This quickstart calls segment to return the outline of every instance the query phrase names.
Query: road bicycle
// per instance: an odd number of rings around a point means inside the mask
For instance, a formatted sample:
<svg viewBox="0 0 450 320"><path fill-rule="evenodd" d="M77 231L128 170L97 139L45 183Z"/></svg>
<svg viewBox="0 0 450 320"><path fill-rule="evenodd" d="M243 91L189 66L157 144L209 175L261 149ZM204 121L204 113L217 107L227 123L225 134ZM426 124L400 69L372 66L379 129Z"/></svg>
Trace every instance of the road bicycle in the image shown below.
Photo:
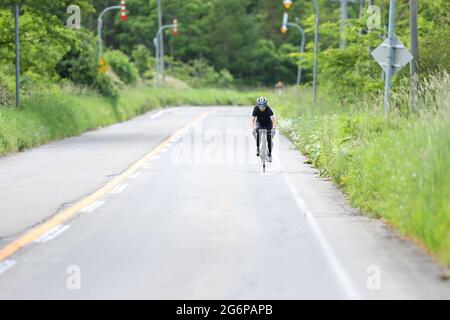
<svg viewBox="0 0 450 320"><path fill-rule="evenodd" d="M260 129L258 130L260 137L259 135L260 141L260 151L259 155L261 160L263 171L265 174L266 166L267 161L268 163L267 157L268 157L267 138L267 129Z"/></svg>

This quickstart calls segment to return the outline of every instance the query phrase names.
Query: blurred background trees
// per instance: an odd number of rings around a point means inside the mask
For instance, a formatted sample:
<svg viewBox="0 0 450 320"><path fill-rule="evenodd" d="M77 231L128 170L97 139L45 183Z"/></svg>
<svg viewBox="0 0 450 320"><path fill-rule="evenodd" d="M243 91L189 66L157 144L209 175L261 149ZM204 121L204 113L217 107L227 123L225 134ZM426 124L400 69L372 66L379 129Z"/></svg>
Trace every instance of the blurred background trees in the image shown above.
<svg viewBox="0 0 450 320"><path fill-rule="evenodd" d="M300 0L295 1L289 17L305 28L307 41L306 53L302 56L298 55L299 35L294 29L283 35L279 31L283 9L281 1L265 0L188 0L163 0L164 23L170 23L173 17L177 17L180 23L179 37L173 37L168 30L164 38L169 76L181 79L192 86L272 86L280 80L288 84L294 84L296 76L296 64L300 62L304 67L303 85L311 81L311 74L314 25L314 10L312 1ZM80 85L92 87L103 93L114 89L99 72L97 59L96 30L98 14L107 6L120 4L117 0L20 0L21 10L22 81L25 88L47 81L57 81L66 79ZM376 92L382 85L381 71L369 54L371 49L380 44L385 31L381 29L366 32L367 11L360 11L359 3L349 5L349 24L347 30L347 49L339 50L339 17L340 3L329 0L320 0L321 19L320 36L319 81L321 85L331 87L343 94L350 88L356 93ZM107 14L104 19L104 41L110 52L105 56L109 65L125 85L153 79L154 55L153 39L157 30L156 0L130 0L126 3L130 18L124 23L120 21L118 11ZM422 76L439 68L450 69L450 0L419 1L420 67ZM0 7L0 100L10 100L9 94L14 85L12 79L14 72L14 22L12 0L2 0ZM399 0L397 15L397 35L409 46L409 0ZM67 7L72 4L80 5L82 12L82 30L71 30L66 27ZM386 24L389 0L375 0L382 13L382 27ZM408 72L406 67L402 72L406 76Z"/></svg>

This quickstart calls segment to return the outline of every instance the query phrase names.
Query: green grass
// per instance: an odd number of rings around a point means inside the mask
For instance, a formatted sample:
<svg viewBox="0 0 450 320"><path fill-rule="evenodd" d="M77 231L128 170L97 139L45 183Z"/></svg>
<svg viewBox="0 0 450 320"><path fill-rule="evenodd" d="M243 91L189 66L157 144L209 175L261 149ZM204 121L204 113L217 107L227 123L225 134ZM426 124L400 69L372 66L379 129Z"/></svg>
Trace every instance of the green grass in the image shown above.
<svg viewBox="0 0 450 320"><path fill-rule="evenodd" d="M161 108L165 106L192 105L247 105L253 103L254 97L251 93L238 92L231 90L209 89L188 89L184 90L166 89L157 89L145 87L133 88L127 88L122 91L118 101L113 102L87 91L68 86L62 89L58 87L47 88L44 93L33 95L33 99L26 99L21 108L5 107L0 107L0 156L38 146L45 143L66 137L78 135L86 131L129 119L135 116L156 108Z"/></svg>
<svg viewBox="0 0 450 320"><path fill-rule="evenodd" d="M421 89L421 98L417 105L418 111L414 116L408 117L405 111L408 107L407 92L403 90L392 98L396 108L386 121L383 112L383 105L380 97L369 98L350 104L343 104L333 99L331 95L322 95L317 107L312 105L309 90L302 92L303 97L298 104L293 92L288 93L283 97L272 96L277 112L283 118L282 129L315 166L320 168L321 174L332 177L335 182L345 190L352 204L375 217L381 217L393 225L403 234L425 245L431 253L446 265L450 264L450 76L444 75L426 82Z"/></svg>

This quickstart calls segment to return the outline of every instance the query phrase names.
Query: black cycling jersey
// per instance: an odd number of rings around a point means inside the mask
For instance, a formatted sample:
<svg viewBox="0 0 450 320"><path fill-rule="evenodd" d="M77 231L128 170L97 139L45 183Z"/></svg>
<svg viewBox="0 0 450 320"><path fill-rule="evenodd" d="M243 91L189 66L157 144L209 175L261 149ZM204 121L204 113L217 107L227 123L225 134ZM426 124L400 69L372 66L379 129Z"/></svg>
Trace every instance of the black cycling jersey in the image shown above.
<svg viewBox="0 0 450 320"><path fill-rule="evenodd" d="M252 116L257 118L256 119L256 124L257 128L272 129L273 125L271 118L274 114L270 107L268 105L264 111L261 111L259 107L255 106L253 110Z"/></svg>

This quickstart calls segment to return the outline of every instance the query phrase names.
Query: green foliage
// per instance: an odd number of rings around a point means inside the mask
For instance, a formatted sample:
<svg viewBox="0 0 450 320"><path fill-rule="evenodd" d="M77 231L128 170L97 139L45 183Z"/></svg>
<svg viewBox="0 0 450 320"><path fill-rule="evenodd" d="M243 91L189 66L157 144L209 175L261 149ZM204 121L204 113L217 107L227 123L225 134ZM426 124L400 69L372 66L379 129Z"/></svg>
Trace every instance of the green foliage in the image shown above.
<svg viewBox="0 0 450 320"><path fill-rule="evenodd" d="M96 76L94 84L92 87L105 97L109 98L113 101L117 100L119 96L119 91L118 87L112 80L108 75L103 75L105 74L98 73Z"/></svg>
<svg viewBox="0 0 450 320"><path fill-rule="evenodd" d="M138 70L141 77L143 77L145 73L153 67L153 61L150 50L149 50L143 45L139 45L133 50L132 54L133 60Z"/></svg>
<svg viewBox="0 0 450 320"><path fill-rule="evenodd" d="M248 105L252 103L256 94L250 93L241 93L236 91L224 89L190 89L186 90L166 89L155 89L146 87L128 88L122 92L119 98L115 101L99 96L88 89L82 89L69 85L62 88L51 86L34 95L32 99L26 99L22 108L0 107L0 156L34 147L50 141L74 135L78 135L87 130L91 130L117 122L126 120L155 108L160 108L166 105Z"/></svg>
<svg viewBox="0 0 450 320"><path fill-rule="evenodd" d="M15 89L14 79L5 72L1 65L0 67L0 106L3 105L13 105L15 102L15 98L13 94L13 93Z"/></svg>
<svg viewBox="0 0 450 320"><path fill-rule="evenodd" d="M118 98L118 93L117 89L110 78L98 72L98 57L96 47L96 40L89 32L80 31L77 38L73 39L71 42L70 50L59 62L56 66L56 70L61 78L71 80L75 85L90 87L107 97L114 99Z"/></svg>
<svg viewBox="0 0 450 320"><path fill-rule="evenodd" d="M122 52L117 50L109 51L104 54L104 57L107 62L112 68L115 74L117 74L122 81L126 84L135 84L138 78L138 71L136 67L130 60L128 56Z"/></svg>
<svg viewBox="0 0 450 320"><path fill-rule="evenodd" d="M303 66L303 83L311 83L311 78L314 31L314 7L312 1L295 2L290 12L290 21L299 23L305 29L307 42L305 54L299 60L298 49L300 38L298 32L292 28L283 36L279 31L283 9L281 2L269 0L215 0L211 1L195 0L186 1L165 0L163 4L164 22L169 23L175 15L180 23L179 36L173 37L168 29L164 34L165 53L175 60L186 63L203 60L218 72L228 70L237 83L249 85L272 85L281 80L286 83L294 83L296 79L296 61ZM326 0L320 0L320 33L319 84L327 86L345 96L350 89L354 94L375 93L380 89L381 70L368 53L381 42L382 30L374 30L368 34L366 24L369 15L357 5L349 5L349 21L346 34L349 46L344 50L338 50L339 38L339 3ZM65 28L66 10L71 3L81 6L83 15L82 24L84 29L93 35L96 31L98 14L106 7L113 4L110 0L41 0L21 0L21 11L22 69L24 78L31 84L42 79L55 80L57 74L55 67L73 48L74 43L82 32ZM153 38L157 32L156 0L134 0L127 3L129 18L125 23L120 20L118 11L112 11L104 16L104 38L106 45L114 50L119 50L132 57L141 77L151 78L153 74L150 57L154 56ZM450 43L444 40L450 36L449 0L419 1L420 70L422 76L438 69L448 70L450 66ZM12 1L4 0L0 9L0 64L6 66L6 72L13 74L14 51ZM402 0L398 2L396 34L409 46L409 1ZM381 7L383 28L387 21L389 0L377 0L376 4ZM125 80L133 82L133 72L122 65L120 69ZM216 77L219 85L225 77ZM406 70L397 79L406 76Z"/></svg>
<svg viewBox="0 0 450 320"><path fill-rule="evenodd" d="M52 1L48 0L40 1L30 1L18 1L21 5L20 25L21 37L21 69L24 76L30 75L35 78L52 78L56 75L55 66L60 60L70 49L70 42L79 35L76 31L71 30L66 27L62 14L71 3L70 1L62 0ZM14 39L14 20L12 6L2 6L0 10L0 48L0 64L5 65L12 72L14 67L13 63L15 54ZM80 6L88 10L88 6L86 1L78 1Z"/></svg>
<svg viewBox="0 0 450 320"><path fill-rule="evenodd" d="M234 80L233 76L225 69L218 72L203 59L193 60L188 63L184 63L167 58L166 63L168 67L168 74L184 81L191 86L196 87L229 87L233 84Z"/></svg>

